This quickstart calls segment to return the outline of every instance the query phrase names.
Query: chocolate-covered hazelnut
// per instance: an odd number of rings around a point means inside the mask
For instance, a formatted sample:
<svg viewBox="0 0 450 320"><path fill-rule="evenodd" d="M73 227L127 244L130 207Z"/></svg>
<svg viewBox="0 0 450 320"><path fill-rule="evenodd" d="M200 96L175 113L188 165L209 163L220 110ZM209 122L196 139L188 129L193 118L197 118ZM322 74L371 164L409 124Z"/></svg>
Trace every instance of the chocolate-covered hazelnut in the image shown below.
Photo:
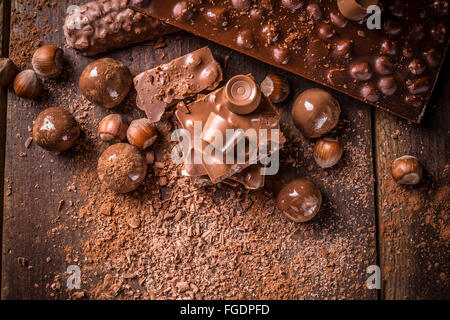
<svg viewBox="0 0 450 320"><path fill-rule="evenodd" d="M330 20L332 24L339 28L345 28L348 22L348 20L340 14L336 12L330 12Z"/></svg>
<svg viewBox="0 0 450 320"><path fill-rule="evenodd" d="M355 79L360 81L364 81L369 80L372 76L372 72L371 72L369 64L366 62L356 62L351 65L350 70L350 75Z"/></svg>
<svg viewBox="0 0 450 320"><path fill-rule="evenodd" d="M267 24L265 25L264 25L261 31L261 33L267 44L274 43L278 41L279 37L279 31L277 27L271 24Z"/></svg>
<svg viewBox="0 0 450 320"><path fill-rule="evenodd" d="M394 40L388 39L386 39L382 41L380 47L380 53L392 56L395 56L398 52L398 42Z"/></svg>
<svg viewBox="0 0 450 320"><path fill-rule="evenodd" d="M434 48L430 48L423 53L424 58L428 65L434 68L440 65L441 53Z"/></svg>
<svg viewBox="0 0 450 320"><path fill-rule="evenodd" d="M178 1L180 2L176 3L174 7L173 6L172 14L175 20L182 22L188 21L192 19L193 15L193 11L191 6L189 5L188 1Z"/></svg>
<svg viewBox="0 0 450 320"><path fill-rule="evenodd" d="M133 191L142 183L146 176L147 170L146 161L137 148L127 143L118 143L110 146L103 152L98 161L97 172L99 179L105 187L119 193L127 193Z"/></svg>
<svg viewBox="0 0 450 320"><path fill-rule="evenodd" d="M430 78L431 77L425 76L420 78L419 78L412 81L408 80L407 83L407 87L409 92L414 95L421 94L425 93L431 89L432 82Z"/></svg>
<svg viewBox="0 0 450 320"><path fill-rule="evenodd" d="M85 68L79 79L79 86L83 95L90 101L106 108L111 108L115 107L121 103L127 95L132 86L132 76L128 68L122 63L110 58L102 58L91 63Z"/></svg>
<svg viewBox="0 0 450 320"><path fill-rule="evenodd" d="M374 103L379 100L379 95L376 89L372 84L367 83L363 85L360 90L361 97L369 102Z"/></svg>
<svg viewBox="0 0 450 320"><path fill-rule="evenodd" d="M281 5L285 8L289 9L293 11L300 9L304 4L304 1L302 0L281 0Z"/></svg>
<svg viewBox="0 0 450 320"><path fill-rule="evenodd" d="M78 124L72 114L60 107L52 107L44 110L40 113L34 122L33 127L33 139L38 145L47 150L59 152L68 150L73 146L79 137L80 131Z"/></svg>
<svg viewBox="0 0 450 320"><path fill-rule="evenodd" d="M353 46L354 42L352 40L344 39L345 40L340 40L334 44L334 55L340 58L347 59L348 59L352 56Z"/></svg>
<svg viewBox="0 0 450 320"><path fill-rule="evenodd" d="M309 221L314 218L320 209L322 202L322 196L320 191L311 181L304 179L297 179L292 181L284 187L282 188L277 197L277 205L288 218L296 222L304 222Z"/></svg>
<svg viewBox="0 0 450 320"><path fill-rule="evenodd" d="M295 125L302 133L305 136L309 138L316 138L325 134L334 128L338 122L340 113L340 107L338 101L334 98L325 90L317 88L313 88L304 91L297 97L293 105L291 114Z"/></svg>
<svg viewBox="0 0 450 320"><path fill-rule="evenodd" d="M251 0L231 0L233 7L237 9L238 10L246 10L250 8L251 4Z"/></svg>
<svg viewBox="0 0 450 320"><path fill-rule="evenodd" d="M261 7L269 11L274 9L275 4L275 0L260 0L259 2Z"/></svg>
<svg viewBox="0 0 450 320"><path fill-rule="evenodd" d="M272 57L275 62L279 64L284 65L289 63L290 57L289 51L285 48L279 47L274 47L272 50Z"/></svg>
<svg viewBox="0 0 450 320"><path fill-rule="evenodd" d="M447 14L448 12L449 4L447 0L435 0L434 2L433 0L432 6L435 12L439 15L443 16Z"/></svg>
<svg viewBox="0 0 450 320"><path fill-rule="evenodd" d="M406 46L402 49L402 53L403 57L407 58L407 59L411 58L414 54L414 49L409 45L404 45Z"/></svg>
<svg viewBox="0 0 450 320"><path fill-rule="evenodd" d="M411 74L416 75L420 75L424 72L426 67L424 63L421 59L417 58L413 58L408 65L408 69L410 70Z"/></svg>
<svg viewBox="0 0 450 320"><path fill-rule="evenodd" d="M397 89L397 84L393 76L387 76L379 79L377 84L379 89L385 96L389 96L393 94L394 94Z"/></svg>
<svg viewBox="0 0 450 320"><path fill-rule="evenodd" d="M388 19L384 21L383 28L387 34L394 36L400 33L402 29L402 28L401 24L397 21L390 19Z"/></svg>
<svg viewBox="0 0 450 320"><path fill-rule="evenodd" d="M423 98L421 96L415 95L406 95L404 100L405 100L406 103L416 108L418 108L422 106L424 102Z"/></svg>
<svg viewBox="0 0 450 320"><path fill-rule="evenodd" d="M377 5L379 0L337 0L337 5L341 14L345 17L350 20L357 21L364 19L367 15L367 8L371 5Z"/></svg>
<svg viewBox="0 0 450 320"><path fill-rule="evenodd" d="M262 20L264 20L264 10L259 8L252 8L250 11L249 15L251 19L259 21Z"/></svg>
<svg viewBox="0 0 450 320"><path fill-rule="evenodd" d="M391 2L388 7L390 14L397 17L403 17L404 15L404 4L402 0L395 0Z"/></svg>
<svg viewBox="0 0 450 320"><path fill-rule="evenodd" d="M444 23L439 23L435 25L433 25L430 29L430 34L432 38L433 39L437 42L440 43L444 43L447 39L447 28Z"/></svg>
<svg viewBox="0 0 450 320"><path fill-rule="evenodd" d="M335 32L334 28L329 24L325 23L321 23L318 27L318 37L323 40L325 41L328 40L334 36Z"/></svg>
<svg viewBox="0 0 450 320"><path fill-rule="evenodd" d="M307 7L307 11L310 13L311 17L315 20L320 20L322 17L322 13L320 7L317 3L309 3Z"/></svg>
<svg viewBox="0 0 450 320"><path fill-rule="evenodd" d="M225 27L228 25L228 12L223 8L217 7L215 8L211 8L207 11L205 15L208 21L212 24L216 26Z"/></svg>
<svg viewBox="0 0 450 320"><path fill-rule="evenodd" d="M393 64L391 60L388 56L382 55L376 58L374 63L375 69L376 72L381 75L388 75L392 73L393 71Z"/></svg>
<svg viewBox="0 0 450 320"><path fill-rule="evenodd" d="M251 31L247 29L246 29L239 32L236 39L236 44L240 47L246 49L252 49L254 46L254 42L253 35Z"/></svg>
<svg viewBox="0 0 450 320"><path fill-rule="evenodd" d="M425 29L423 25L419 24L414 26L413 26L411 30L409 32L409 36L412 40L417 42L423 39L425 35Z"/></svg>
<svg viewBox="0 0 450 320"><path fill-rule="evenodd" d="M7 86L11 84L17 72L17 69L15 65L11 59L7 58L0 58L0 87L2 87Z"/></svg>

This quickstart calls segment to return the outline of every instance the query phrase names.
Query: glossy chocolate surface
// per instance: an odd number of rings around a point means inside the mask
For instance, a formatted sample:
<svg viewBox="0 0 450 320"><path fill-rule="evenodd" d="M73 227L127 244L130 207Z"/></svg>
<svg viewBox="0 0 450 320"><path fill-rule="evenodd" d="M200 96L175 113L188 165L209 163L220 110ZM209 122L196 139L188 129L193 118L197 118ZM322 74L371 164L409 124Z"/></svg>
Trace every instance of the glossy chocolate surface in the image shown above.
<svg viewBox="0 0 450 320"><path fill-rule="evenodd" d="M266 97L261 96L259 104L255 110L248 114L239 114L232 112L228 107L233 104L227 99L226 85L207 95L201 97L194 102L176 111L176 116L183 128L190 133L191 141L194 141L194 123L199 120L201 127L201 138L202 142L198 145L191 143L189 156L192 161L196 153L200 156L205 154L206 146L212 146L217 149L221 148L222 153L235 147L238 141L244 137L234 136L220 145L215 145L210 132L219 131L226 138L226 129L240 129L244 132L250 129L255 129L258 134L260 129L268 129L267 143L271 144L271 129L279 130L279 124L280 116L278 112ZM248 153L249 148L246 142L246 155L244 163L227 164L225 157L219 158L215 153L211 153L210 162L203 159L202 164L185 164L186 173L190 176L203 176L207 175L212 183L218 183L243 171L243 175L236 176L236 180L251 188L256 188L263 185L264 181L260 174L260 170L252 170L242 171L252 165ZM241 80L254 83L253 77L248 76L238 76ZM283 142L283 137L279 138L279 144L275 147L280 148ZM233 84L233 78L228 82ZM257 156L256 161L262 160ZM236 149L234 155L237 155Z"/></svg>
<svg viewBox="0 0 450 320"><path fill-rule="evenodd" d="M148 118L151 122L159 121L167 108L176 104L185 98L190 97L205 90L212 90L216 88L222 80L222 70L219 63L215 60L209 48L204 47L200 49L183 56L175 59L166 64L161 65L141 73L134 78L134 83L137 93L136 103L139 108L145 111Z"/></svg>
<svg viewBox="0 0 450 320"><path fill-rule="evenodd" d="M320 209L322 202L322 196L320 191L311 181L304 179L296 179L287 184L279 193L277 197L277 202L278 206L288 218L296 222L305 222L314 218Z"/></svg>
<svg viewBox="0 0 450 320"><path fill-rule="evenodd" d="M291 113L295 125L307 138L316 138L321 136L333 129L338 122L340 113L340 107L338 102L331 94L324 90L319 88L312 88L304 91L297 97L293 104Z"/></svg>
<svg viewBox="0 0 450 320"><path fill-rule="evenodd" d="M180 1L174 0L165 1L149 1L145 4L136 6L137 10L198 35L337 90L415 122L420 122L435 83L439 69L448 47L448 8L444 6L433 6L431 1L419 1L409 5L400 0L389 1L383 10L381 19L382 25L381 29L368 29L365 23L348 20L341 14L336 1L325 0L313 6L305 1L254 1L248 6L234 5L229 0L211 1L189 1L186 9L191 13L188 21L178 19L172 15L173 8ZM419 74L408 67L413 59L422 59L425 63L425 69ZM221 12L227 23L218 24L211 22L207 12Z"/></svg>

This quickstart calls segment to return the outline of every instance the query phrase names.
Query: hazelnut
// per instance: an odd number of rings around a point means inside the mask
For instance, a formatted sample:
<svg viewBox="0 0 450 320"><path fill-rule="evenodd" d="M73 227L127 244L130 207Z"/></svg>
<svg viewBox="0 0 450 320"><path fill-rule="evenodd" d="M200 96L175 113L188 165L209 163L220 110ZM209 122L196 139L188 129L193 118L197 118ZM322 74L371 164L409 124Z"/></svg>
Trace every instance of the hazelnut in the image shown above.
<svg viewBox="0 0 450 320"><path fill-rule="evenodd" d="M421 164L415 156L406 155L399 158L395 159L392 165L392 169L391 171L393 179L399 184L414 185L419 183L422 177L423 173L423 168Z"/></svg>
<svg viewBox="0 0 450 320"><path fill-rule="evenodd" d="M338 101L331 96L327 91L317 88L309 89L300 94L294 102L291 113L295 126L301 131L303 135L309 138L316 138L325 134L334 128L338 122L340 113L340 107Z"/></svg>
<svg viewBox="0 0 450 320"><path fill-rule="evenodd" d="M120 62L110 58L103 58L90 63L84 70L79 79L79 86L83 95L90 101L106 108L112 108L117 106L124 100L131 88L132 84L132 76L128 68Z"/></svg>
<svg viewBox="0 0 450 320"><path fill-rule="evenodd" d="M128 125L121 115L117 114L110 114L102 119L98 127L98 133L101 140L106 141L123 141L126 139L126 135L128 127Z"/></svg>
<svg viewBox="0 0 450 320"><path fill-rule="evenodd" d="M15 75L16 75L17 69L15 65L10 58L0 58L0 87L4 87L7 86L12 83L13 80Z"/></svg>
<svg viewBox="0 0 450 320"><path fill-rule="evenodd" d="M54 78L58 76L62 73L63 69L63 57L64 53L62 49L59 48L52 45L48 45L40 48L36 50L32 58L32 64L33 68L38 75L45 78Z"/></svg>
<svg viewBox="0 0 450 320"><path fill-rule="evenodd" d="M18 96L23 98L32 100L36 98L40 93L42 89L42 85L37 75L34 71L29 69L30 70L25 70L21 72L15 77L13 85L14 90L17 95Z"/></svg>
<svg viewBox="0 0 450 320"><path fill-rule="evenodd" d="M322 168L329 168L335 165L340 159L343 153L343 148L339 142L335 139L327 138L322 139L318 140L315 146L314 151L314 158L317 164Z"/></svg>
<svg viewBox="0 0 450 320"><path fill-rule="evenodd" d="M149 120L145 118L134 120L131 122L127 131L127 138L129 143L141 149L145 149L152 145L155 141L158 135L157 131L153 125Z"/></svg>
<svg viewBox="0 0 450 320"><path fill-rule="evenodd" d="M80 133L79 127L73 115L64 109L59 107L52 107L46 109L40 113L34 122L33 129L33 139L38 145L47 150L59 152L68 150L74 145L78 138Z"/></svg>
<svg viewBox="0 0 450 320"><path fill-rule="evenodd" d="M99 179L105 187L119 193L127 193L133 191L142 183L146 176L147 170L146 161L137 148L127 143L118 143L110 146L103 152L98 161L97 172Z"/></svg>
<svg viewBox="0 0 450 320"><path fill-rule="evenodd" d="M304 179L296 179L291 182L281 189L277 197L277 205L288 218L296 222L305 222L314 218L320 209L322 202L322 196L320 190L311 181Z"/></svg>
<svg viewBox="0 0 450 320"><path fill-rule="evenodd" d="M290 93L290 89L289 82L284 78L276 74L268 74L265 78L261 83L261 90L264 95L269 98L270 101L274 103L280 103L284 101L288 97Z"/></svg>

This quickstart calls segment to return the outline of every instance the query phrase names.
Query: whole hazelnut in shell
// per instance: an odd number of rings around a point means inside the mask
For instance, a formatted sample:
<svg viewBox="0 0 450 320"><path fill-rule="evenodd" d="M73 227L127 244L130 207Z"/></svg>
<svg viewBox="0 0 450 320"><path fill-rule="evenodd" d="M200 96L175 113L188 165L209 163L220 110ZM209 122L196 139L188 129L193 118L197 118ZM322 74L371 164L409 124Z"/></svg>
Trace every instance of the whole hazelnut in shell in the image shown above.
<svg viewBox="0 0 450 320"><path fill-rule="evenodd" d="M99 179L105 187L119 193L127 193L133 191L142 183L146 176L147 170L147 166L146 161L138 149L130 144L124 143L118 143L110 146L103 152L98 161L97 171Z"/></svg>
<svg viewBox="0 0 450 320"><path fill-rule="evenodd" d="M59 152L68 150L75 144L80 134L80 129L73 115L64 109L59 107L52 107L46 109L40 113L34 122L33 129L33 139L38 145L47 150Z"/></svg>
<svg viewBox="0 0 450 320"><path fill-rule="evenodd" d="M15 65L11 59L7 58L0 58L0 87L9 86L7 85L11 84L17 72L17 69Z"/></svg>
<svg viewBox="0 0 450 320"><path fill-rule="evenodd" d="M30 70L25 70L21 72L15 77L13 85L14 90L17 95L18 96L23 98L32 100L38 97L42 89L42 85L40 80L37 75L34 71L29 69Z"/></svg>
<svg viewBox="0 0 450 320"><path fill-rule="evenodd" d="M113 108L119 105L127 95L131 88L132 84L132 76L127 66L120 62L110 58L103 58L90 63L84 70L81 75L79 81L79 86L82 93L87 99L95 104L108 108Z"/></svg>
<svg viewBox="0 0 450 320"><path fill-rule="evenodd" d="M340 113L340 107L338 101L334 98L327 91L317 88L316 88L306 90L299 95L294 102L291 112L294 124L302 133L306 138L316 138L325 134L334 128L338 122Z"/></svg>
<svg viewBox="0 0 450 320"><path fill-rule="evenodd" d="M63 69L63 57L64 53L62 49L52 45L43 46L36 50L32 58L32 62L33 68L37 74L41 77L46 78L54 78L58 76L62 73Z"/></svg>
<svg viewBox="0 0 450 320"><path fill-rule="evenodd" d="M416 157L408 155L403 156L398 158L394 160L391 171L393 179L398 183L401 184L411 185L415 185L419 183L422 177L423 173L423 168L421 164Z"/></svg>
<svg viewBox="0 0 450 320"><path fill-rule="evenodd" d="M322 168L329 168L333 166L341 159L343 152L343 148L341 144L335 139L331 138L324 138L318 140L315 146L314 151L314 158L317 164Z"/></svg>
<svg viewBox="0 0 450 320"><path fill-rule="evenodd" d="M292 181L282 188L278 195L277 200L278 206L288 218L296 222L305 222L314 218L320 209L322 202L322 196L320 190L311 181L304 179L297 179Z"/></svg>
<svg viewBox="0 0 450 320"><path fill-rule="evenodd" d="M120 141L124 141L126 138L126 134L128 127L126 120L119 114L110 114L103 118L99 124L98 129L98 133L101 140L109 142Z"/></svg>

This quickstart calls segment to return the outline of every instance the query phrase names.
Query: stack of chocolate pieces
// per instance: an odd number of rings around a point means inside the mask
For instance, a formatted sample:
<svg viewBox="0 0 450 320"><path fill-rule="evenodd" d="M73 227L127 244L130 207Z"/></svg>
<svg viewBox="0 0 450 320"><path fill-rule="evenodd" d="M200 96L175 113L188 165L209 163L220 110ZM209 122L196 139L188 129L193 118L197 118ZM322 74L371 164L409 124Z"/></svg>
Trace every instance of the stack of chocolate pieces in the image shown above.
<svg viewBox="0 0 450 320"><path fill-rule="evenodd" d="M233 185L237 182L250 189L258 189L264 185L264 177L267 172L265 165L269 165L269 159L277 154L284 142L279 123L280 119L279 113L265 96L261 94L260 88L251 75L238 75L229 80L226 85L207 95L201 97L189 105L179 104L175 115L184 129L189 133L190 144L186 151L185 168L184 172L198 184L212 184L223 182ZM270 165L278 163L278 161L273 161Z"/></svg>

